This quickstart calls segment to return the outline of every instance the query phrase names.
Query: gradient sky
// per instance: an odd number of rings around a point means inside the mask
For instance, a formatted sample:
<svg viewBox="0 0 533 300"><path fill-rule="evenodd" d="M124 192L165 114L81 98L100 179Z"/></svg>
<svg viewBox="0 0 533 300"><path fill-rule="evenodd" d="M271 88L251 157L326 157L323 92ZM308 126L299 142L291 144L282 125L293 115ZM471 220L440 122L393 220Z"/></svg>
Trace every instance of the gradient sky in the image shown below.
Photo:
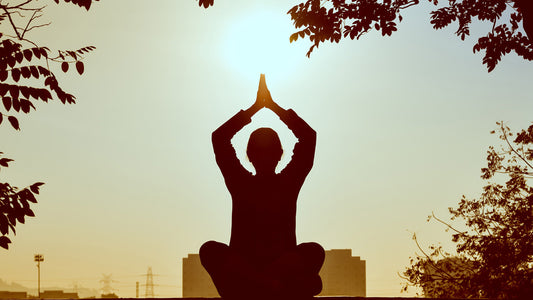
<svg viewBox="0 0 533 300"><path fill-rule="evenodd" d="M47 18L54 23L33 33L33 39L54 49L75 49L92 44L98 49L85 57L86 74L69 73L59 79L63 87L77 96L77 104L64 106L58 101L36 104L38 110L20 118L22 131L16 132L4 123L0 128L0 150L15 161L6 169L2 167L1 180L22 188L38 181L46 182L33 210L37 216L18 226L9 251L0 250L0 278L32 287L37 286L37 272L32 254L44 253L41 287L71 287L75 282L82 287L99 288L102 274L113 274L115 292L122 297L135 297L135 281L144 284L147 267L153 268L156 296L181 297L181 259L189 253L195 253L206 240L229 241L231 214L230 198L213 156L210 133L234 114L254 102L260 73L264 73L273 98L284 108L292 108L318 132L315 164L301 191L298 202L297 241L317 241L327 249L349 248L367 262L367 296L411 296L415 293L400 293L401 273L417 249L411 237L416 232L422 245L441 242L448 250L454 250L444 227L425 220L432 211L446 219L448 207L456 205L462 195L477 197L485 184L479 177L488 146L498 143L497 137L489 134L501 119L516 131L531 124L533 64L508 54L490 75L481 63L482 54L472 54L473 38L463 42L452 34L455 27L435 32L429 23L428 2L407 10L397 32L386 38L373 31L357 41L346 40L338 44L323 44L307 59L308 40L289 44L289 34L294 31L286 11L300 1L272 1L217 0L214 7L205 10L192 0L163 0L153 1L109 0L96 3L88 13L71 5L49 5ZM261 111L233 141L244 166L251 169L244 155L245 142L253 128L270 125L279 132L286 152L282 165L289 159L295 139L270 111ZM472 25L473 34L486 30L486 25Z"/></svg>

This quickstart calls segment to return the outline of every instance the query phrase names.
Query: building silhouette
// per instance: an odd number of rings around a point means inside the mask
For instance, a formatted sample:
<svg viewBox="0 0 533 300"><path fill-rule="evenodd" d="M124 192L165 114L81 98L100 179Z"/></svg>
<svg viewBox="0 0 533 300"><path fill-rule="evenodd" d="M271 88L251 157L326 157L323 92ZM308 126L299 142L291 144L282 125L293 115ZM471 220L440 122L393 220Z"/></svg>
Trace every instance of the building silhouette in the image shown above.
<svg viewBox="0 0 533 300"><path fill-rule="evenodd" d="M335 249L325 251L325 260L320 273L323 284L323 288L319 296L347 296L366 297L366 262L358 257L353 257L351 249ZM182 259L182 297L187 298L203 297L208 298L219 297L217 290L209 275L202 265L198 254L188 254L188 257Z"/></svg>
<svg viewBox="0 0 533 300"><path fill-rule="evenodd" d="M0 291L0 299L28 299L28 297L27 292L20 292L4 291Z"/></svg>
<svg viewBox="0 0 533 300"><path fill-rule="evenodd" d="M188 258L183 258L182 267L182 298L191 297L207 297L205 298L219 297L217 290L210 276L201 264L199 254L188 254Z"/></svg>
<svg viewBox="0 0 533 300"><path fill-rule="evenodd" d="M61 290L46 290L42 292L41 291L40 298L43 299L77 299L79 298L78 293L74 292L70 293L71 292L67 293Z"/></svg>
<svg viewBox="0 0 533 300"><path fill-rule="evenodd" d="M318 296L345 296L366 297L366 261L360 259L360 257L352 257L352 249L333 249L331 250L325 251L325 261L319 273L322 279L323 285L322 291Z"/></svg>

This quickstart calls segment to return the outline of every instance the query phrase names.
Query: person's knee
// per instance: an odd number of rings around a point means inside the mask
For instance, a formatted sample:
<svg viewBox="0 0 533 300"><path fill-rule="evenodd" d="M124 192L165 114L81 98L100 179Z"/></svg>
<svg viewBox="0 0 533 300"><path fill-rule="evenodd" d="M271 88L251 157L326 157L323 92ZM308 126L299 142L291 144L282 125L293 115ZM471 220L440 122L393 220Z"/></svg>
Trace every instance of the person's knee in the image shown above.
<svg viewBox="0 0 533 300"><path fill-rule="evenodd" d="M320 244L313 242L304 243L297 246L297 250L307 265L307 269L312 273L318 273L321 268L325 258L325 252L323 248Z"/></svg>
<svg viewBox="0 0 533 300"><path fill-rule="evenodd" d="M209 241L204 243L201 247L199 251L200 260L205 269L209 271L213 265L218 260L224 255L228 246L222 243L214 241Z"/></svg>
<svg viewBox="0 0 533 300"><path fill-rule="evenodd" d="M325 256L325 252L323 248L320 244L314 242L310 242L308 243L303 243L297 246L298 250L298 251L303 257L314 262L318 262L321 264L323 263Z"/></svg>

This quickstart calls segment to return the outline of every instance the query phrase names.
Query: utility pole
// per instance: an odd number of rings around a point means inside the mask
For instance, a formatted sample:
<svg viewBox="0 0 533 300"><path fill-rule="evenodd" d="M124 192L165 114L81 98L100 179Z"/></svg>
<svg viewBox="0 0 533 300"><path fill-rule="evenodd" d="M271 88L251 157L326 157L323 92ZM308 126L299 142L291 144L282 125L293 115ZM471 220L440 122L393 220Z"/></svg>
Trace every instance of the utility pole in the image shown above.
<svg viewBox="0 0 533 300"><path fill-rule="evenodd" d="M34 261L37 262L38 274L38 298L42 297L41 296L40 291L40 262L43 262L44 260L44 256L41 254L35 254L34 257Z"/></svg>
<svg viewBox="0 0 533 300"><path fill-rule="evenodd" d="M139 298L139 283L137 280L136 285L136 298Z"/></svg>

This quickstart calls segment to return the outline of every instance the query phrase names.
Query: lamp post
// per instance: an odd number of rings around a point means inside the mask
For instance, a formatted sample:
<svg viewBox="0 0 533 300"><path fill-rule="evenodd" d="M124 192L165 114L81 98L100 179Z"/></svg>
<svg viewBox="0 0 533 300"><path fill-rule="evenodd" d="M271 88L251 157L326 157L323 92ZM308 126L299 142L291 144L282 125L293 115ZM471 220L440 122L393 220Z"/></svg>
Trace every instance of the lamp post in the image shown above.
<svg viewBox="0 0 533 300"><path fill-rule="evenodd" d="M40 298L41 297L40 292L40 262L43 262L44 260L44 256L41 254L35 254L34 257L34 261L37 262L38 274L38 298Z"/></svg>

